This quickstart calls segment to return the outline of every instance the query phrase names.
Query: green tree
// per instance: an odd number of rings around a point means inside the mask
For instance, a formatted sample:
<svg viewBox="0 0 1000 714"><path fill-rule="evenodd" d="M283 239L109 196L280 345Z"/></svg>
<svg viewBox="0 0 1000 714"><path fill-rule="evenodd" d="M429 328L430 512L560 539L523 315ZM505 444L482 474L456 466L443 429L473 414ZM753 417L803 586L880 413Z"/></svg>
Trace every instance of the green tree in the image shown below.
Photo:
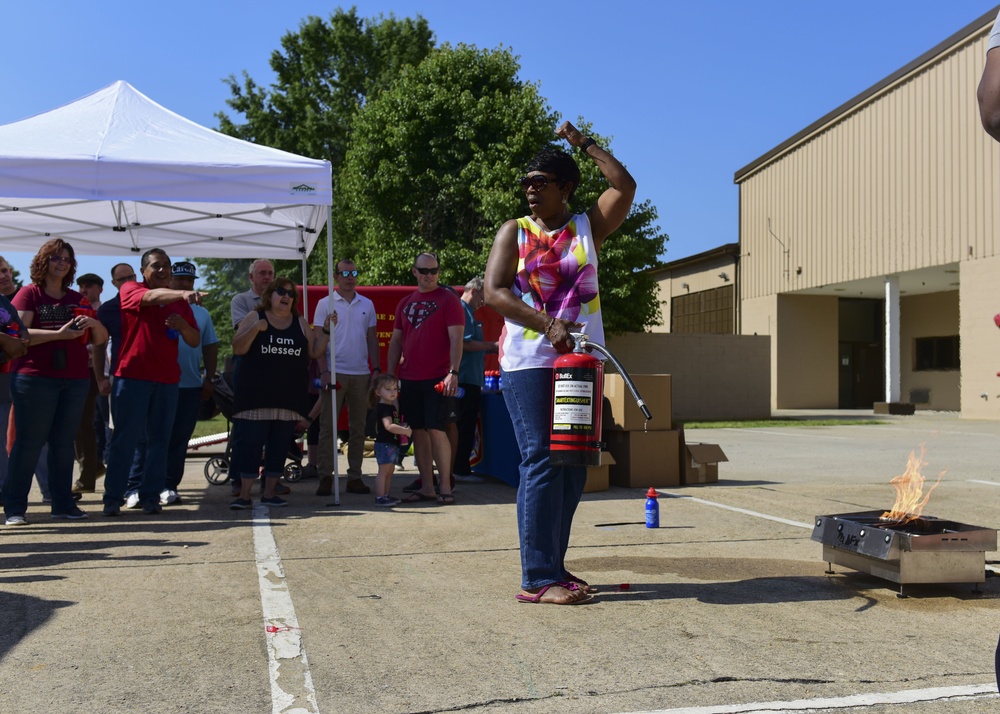
<svg viewBox="0 0 1000 714"><path fill-rule="evenodd" d="M481 270L498 225L520 211L516 180L523 165L541 147L552 140L555 116L550 113L535 85L517 79L518 63L509 50L480 50L466 45L445 46L432 52L420 65L405 68L394 84L374 97L357 117L345 164L335 191L338 208L334 236L382 282L409 284L412 260L422 249L438 253L444 282L462 283Z"/></svg>
<svg viewBox="0 0 1000 714"><path fill-rule="evenodd" d="M526 214L526 204L515 182L532 156L547 145L560 145L553 132L558 121L534 84L518 80L519 63L508 49L481 50L465 45L437 49L425 19L359 18L354 10L336 10L327 22L311 16L283 38L270 63L278 79L265 89L243 72L241 83L231 75L227 81L233 95L226 104L245 119L242 124L219 112L220 130L232 136L332 162L334 175L334 223L320 238L308 264L310 282L325 284L327 234L333 235L335 255L355 257L364 267L368 284L410 284L412 258L423 249L438 252L446 282L461 283L482 271L496 231L506 219ZM659 312L653 283L638 271L657 265L666 238L655 227L656 211L648 201L635 206L622 228L604 244L600 269L606 328L610 334L655 325ZM233 293L246 289L245 267L204 259L201 264L214 308L222 316ZM605 184L592 162L580 161L584 179L578 192L577 209L591 205ZM276 273L299 276L298 263L276 261Z"/></svg>
<svg viewBox="0 0 1000 714"><path fill-rule="evenodd" d="M335 183L345 154L354 119L369 97L394 79L403 66L419 63L434 45L432 34L425 19L359 18L355 8L346 11L338 8L327 21L312 15L302 21L297 32L288 32L281 40L281 49L273 51L269 62L277 78L269 88L262 87L244 71L240 82L232 75L225 80L232 93L226 104L243 119L242 123L223 112L216 113L220 132L248 141L331 162ZM233 294L248 289L247 270L255 255L242 259L202 259L197 261L209 295L206 301L220 338L220 352L227 355L231 352L232 329L229 306ZM325 230L308 260L309 281L325 285L327 278ZM276 273L300 281L301 263L294 261L273 261Z"/></svg>
<svg viewBox="0 0 1000 714"><path fill-rule="evenodd" d="M428 250L438 254L444 282L459 284L482 272L495 234L504 221L526 213L525 197L515 184L532 155L549 145L567 147L554 133L558 121L539 94L537 85L518 80L519 63L509 50L444 45L414 67L406 67L393 85L372 98L356 119L345 164L335 191L337 204L346 210L336 211L334 237L365 266L368 281L409 285L412 260L419 251ZM602 307L608 333L639 331L658 322L659 311L654 281L639 271L658 265L665 238L655 227L656 211L648 201L634 207L624 225L605 244L601 260ZM577 211L590 207L607 185L593 161L580 159L582 179L575 201ZM605 147L609 142L593 135Z"/></svg>
<svg viewBox="0 0 1000 714"><path fill-rule="evenodd" d="M248 141L331 162L335 186L344 159L355 118L363 106L407 66L418 64L434 47L433 35L423 17L399 19L393 16L365 19L358 17L356 7L346 11L339 7L327 21L311 15L301 22L297 32L289 32L281 40L281 49L273 52L269 61L277 80L268 88L261 87L244 70L241 83L232 75L226 80L232 95L226 104L244 118L241 124L222 111L216 114L221 132ZM310 256L308 267L311 280L326 282L326 230ZM275 264L277 274L297 275L300 268Z"/></svg>

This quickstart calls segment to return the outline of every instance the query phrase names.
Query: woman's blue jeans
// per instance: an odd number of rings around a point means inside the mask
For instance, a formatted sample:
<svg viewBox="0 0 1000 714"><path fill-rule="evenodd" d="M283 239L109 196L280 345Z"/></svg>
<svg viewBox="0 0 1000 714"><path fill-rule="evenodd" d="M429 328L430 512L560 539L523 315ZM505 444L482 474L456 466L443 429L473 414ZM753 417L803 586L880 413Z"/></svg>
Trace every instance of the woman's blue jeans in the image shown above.
<svg viewBox="0 0 1000 714"><path fill-rule="evenodd" d="M251 420L234 418L231 436L233 445L230 473L243 479L257 479L263 450L264 456L263 476L268 477L280 477L283 472L287 454L293 438L296 422L280 420Z"/></svg>
<svg viewBox="0 0 1000 714"><path fill-rule="evenodd" d="M586 479L586 468L581 466L552 466L549 461L553 370L546 368L502 372L504 399L511 417L521 457L517 504L522 570L522 588L533 589L566 579L564 560L568 548L573 517L582 495Z"/></svg>
<svg viewBox="0 0 1000 714"><path fill-rule="evenodd" d="M75 454L74 443L89 385L89 379L52 378L14 373L10 387L13 406L16 435L9 458L7 478L3 490L4 511L7 516L25 514L32 479L43 446L48 443L49 488L52 500L51 513L70 512L76 506L72 494L73 466Z"/></svg>

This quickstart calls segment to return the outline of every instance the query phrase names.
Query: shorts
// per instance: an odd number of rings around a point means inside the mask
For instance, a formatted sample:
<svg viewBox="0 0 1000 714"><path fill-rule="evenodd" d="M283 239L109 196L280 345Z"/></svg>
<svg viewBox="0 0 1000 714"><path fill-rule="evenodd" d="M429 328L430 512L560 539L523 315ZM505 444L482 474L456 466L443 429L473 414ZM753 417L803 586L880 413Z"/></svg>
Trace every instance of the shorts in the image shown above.
<svg viewBox="0 0 1000 714"><path fill-rule="evenodd" d="M399 461L399 457L402 447L397 444L385 442L375 442L374 447L376 462L380 465L391 464L396 465Z"/></svg>
<svg viewBox="0 0 1000 714"><path fill-rule="evenodd" d="M447 425L458 420L457 398L453 397L446 397L435 391L434 386L441 381L444 377L427 380L400 380L399 404L403 419L413 429L431 429L444 431Z"/></svg>

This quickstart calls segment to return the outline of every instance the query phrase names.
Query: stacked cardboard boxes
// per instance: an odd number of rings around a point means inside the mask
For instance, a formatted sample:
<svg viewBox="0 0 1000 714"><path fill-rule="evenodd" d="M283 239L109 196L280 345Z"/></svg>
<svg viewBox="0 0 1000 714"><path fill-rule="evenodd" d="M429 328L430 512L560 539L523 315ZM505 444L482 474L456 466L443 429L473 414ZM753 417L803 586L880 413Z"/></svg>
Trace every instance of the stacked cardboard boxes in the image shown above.
<svg viewBox="0 0 1000 714"><path fill-rule="evenodd" d="M671 376L667 374L645 375L629 375L653 418L647 422L620 374L605 374L604 405L603 436L615 463L609 469L610 485L631 488L668 487L681 485L680 431L673 428L671 402Z"/></svg>

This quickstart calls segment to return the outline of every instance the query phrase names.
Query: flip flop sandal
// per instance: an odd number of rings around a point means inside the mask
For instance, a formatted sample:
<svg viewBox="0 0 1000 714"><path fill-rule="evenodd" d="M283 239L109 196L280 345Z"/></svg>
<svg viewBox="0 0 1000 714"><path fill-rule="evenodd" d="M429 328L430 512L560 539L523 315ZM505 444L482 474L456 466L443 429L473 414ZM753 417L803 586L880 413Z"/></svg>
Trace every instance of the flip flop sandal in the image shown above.
<svg viewBox="0 0 1000 714"><path fill-rule="evenodd" d="M571 583L576 585L586 593L590 594L599 592L596 586L592 586L587 582L567 572L566 575L566 580Z"/></svg>
<svg viewBox="0 0 1000 714"><path fill-rule="evenodd" d="M572 592L581 590L576 584L568 582L556 582L544 586L536 593L530 593L524 592L518 593L515 597L520 602L536 604L573 605L582 604L592 599L587 597L572 601L566 602L561 602L545 601L541 599L549 589L554 586L560 586Z"/></svg>
<svg viewBox="0 0 1000 714"><path fill-rule="evenodd" d="M437 497L437 502L442 505L452 505L456 504L456 500L452 494L442 494Z"/></svg>

